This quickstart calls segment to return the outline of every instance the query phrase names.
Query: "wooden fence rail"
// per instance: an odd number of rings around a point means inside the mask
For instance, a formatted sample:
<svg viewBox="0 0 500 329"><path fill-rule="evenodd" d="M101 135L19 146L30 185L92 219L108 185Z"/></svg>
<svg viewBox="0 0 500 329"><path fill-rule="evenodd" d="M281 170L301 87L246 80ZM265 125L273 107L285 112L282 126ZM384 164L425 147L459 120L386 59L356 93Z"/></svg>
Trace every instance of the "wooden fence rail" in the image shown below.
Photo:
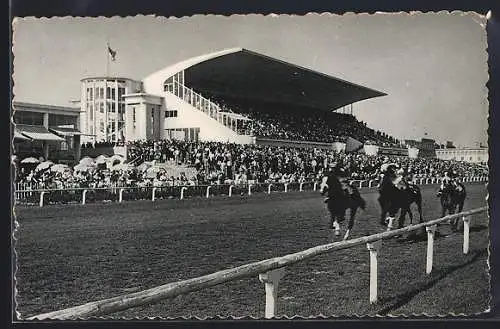
<svg viewBox="0 0 500 329"><path fill-rule="evenodd" d="M84 304L79 306L38 315L28 318L28 320L37 320L56 319L67 320L102 316L135 307L154 303L167 298L172 298L179 295L197 291L227 282L240 279L259 275L259 280L265 284L266 290L266 305L265 318L271 318L276 315L277 305L277 290L279 281L283 276L285 267L317 256L322 254L366 244L370 254L370 303L377 303L377 255L380 250L382 240L421 229L426 228L429 240L427 253L426 274L432 270L433 240L430 234L434 234L435 225L453 219L460 218L464 219L464 253L468 253L469 237L469 224L471 216L487 211L487 206L418 224L395 230L349 240L322 245L291 254L244 265L195 278L167 284L142 291Z"/></svg>
<svg viewBox="0 0 500 329"><path fill-rule="evenodd" d="M227 194L230 198L232 195L232 189L236 186L231 184L223 184L219 185L171 186L121 186L99 187L77 187L58 189L23 188L19 185L15 192L16 198L26 198L28 195L33 197L33 193L40 193L38 200L39 206L42 207L45 205L44 196L52 192L60 192L62 193L82 191L81 203L85 205L87 193L91 191L110 191L115 194L118 193L118 201L120 204L123 200L123 191L151 191L151 200L154 201L157 199L157 192L163 189L179 189L180 193L180 199L184 199L186 192L190 189L202 188L205 192L205 197L209 199L211 189L220 188L228 189ZM288 187L293 183L257 183L253 184L243 184L239 186L248 189L247 195L252 195L252 187L263 186L267 186L267 193L270 195L274 187L286 193L289 191ZM369 188L378 187L378 183L374 180L353 180L349 182L360 188ZM483 182L487 181L487 176L479 176L477 177L465 177L460 179L461 182ZM306 184L313 186L313 191L316 191L318 187L318 182L297 182L293 184L298 186L298 192L304 192L303 185ZM431 184L440 183L440 178L426 179L421 178L420 184ZM418 178L415 182L419 182Z"/></svg>

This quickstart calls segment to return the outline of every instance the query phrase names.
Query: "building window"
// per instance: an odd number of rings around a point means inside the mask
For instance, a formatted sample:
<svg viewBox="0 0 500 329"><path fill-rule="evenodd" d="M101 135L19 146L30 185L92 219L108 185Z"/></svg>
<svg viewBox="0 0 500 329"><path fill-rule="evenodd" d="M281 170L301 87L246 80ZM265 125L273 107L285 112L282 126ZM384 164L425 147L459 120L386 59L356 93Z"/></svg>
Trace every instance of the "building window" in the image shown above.
<svg viewBox="0 0 500 329"><path fill-rule="evenodd" d="M77 116L73 116L54 114L49 114L49 126L52 127L71 125L74 127L76 127L77 120Z"/></svg>
<svg viewBox="0 0 500 329"><path fill-rule="evenodd" d="M116 89L114 88L112 89L111 90L111 99L113 99L113 101L116 97L115 98L116 94Z"/></svg>
<svg viewBox="0 0 500 329"><path fill-rule="evenodd" d="M20 111L16 110L14 114L14 122L17 124L34 125L39 126L43 126L44 124L44 114L42 113L27 111Z"/></svg>
<svg viewBox="0 0 500 329"><path fill-rule="evenodd" d="M135 125L136 121L136 110L134 106L132 109L132 116L133 122Z"/></svg>
<svg viewBox="0 0 500 329"><path fill-rule="evenodd" d="M116 106L115 102L112 102L111 105L111 112L113 113L117 112L116 111L115 105Z"/></svg>
<svg viewBox="0 0 500 329"><path fill-rule="evenodd" d="M104 133L105 129L104 131L104 123L102 120L100 123L100 132L103 133Z"/></svg>
<svg viewBox="0 0 500 329"><path fill-rule="evenodd" d="M177 110L173 110L171 111L165 111L165 118L169 118L178 117L178 112Z"/></svg>
<svg viewBox="0 0 500 329"><path fill-rule="evenodd" d="M92 121L93 119L93 113L94 115L93 111L94 113L93 109L94 111L93 104L91 103L86 105L88 106L89 120Z"/></svg>

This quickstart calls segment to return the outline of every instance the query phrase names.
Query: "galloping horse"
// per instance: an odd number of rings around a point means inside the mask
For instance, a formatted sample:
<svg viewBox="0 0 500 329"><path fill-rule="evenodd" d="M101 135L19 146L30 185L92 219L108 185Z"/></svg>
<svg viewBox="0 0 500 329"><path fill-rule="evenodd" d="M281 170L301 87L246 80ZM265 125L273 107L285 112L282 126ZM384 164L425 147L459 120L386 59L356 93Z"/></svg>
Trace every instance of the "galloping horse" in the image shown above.
<svg viewBox="0 0 500 329"><path fill-rule="evenodd" d="M458 209L458 213L462 212L464 205L467 193L464 185L459 182L453 181L442 185L442 186L436 195L440 198L442 209L442 218L447 214L454 214ZM458 217L451 222L453 230L458 230Z"/></svg>
<svg viewBox="0 0 500 329"><path fill-rule="evenodd" d="M398 222L398 228L403 228L407 213L409 214L411 223L413 223L413 214L410 208L413 203L417 205L420 223L423 223L422 210L422 195L419 187L413 184L410 184L403 179L402 176L398 176L394 173L389 171L383 178L379 188L379 196L378 200L381 207L381 212L380 221L381 225L386 226L389 231L393 228L393 223L396 217L397 213L401 210Z"/></svg>
<svg viewBox="0 0 500 329"><path fill-rule="evenodd" d="M358 208L365 210L366 204L365 200L361 196L358 189L356 187L338 179L335 175L331 174L323 177L320 191L322 196L326 196L325 202L330 213L331 217L330 228L334 228L336 237L340 235L340 227L339 223L345 220L346 209L350 209L350 217L349 217L347 230L344 236L344 240L347 240L353 227L356 214Z"/></svg>

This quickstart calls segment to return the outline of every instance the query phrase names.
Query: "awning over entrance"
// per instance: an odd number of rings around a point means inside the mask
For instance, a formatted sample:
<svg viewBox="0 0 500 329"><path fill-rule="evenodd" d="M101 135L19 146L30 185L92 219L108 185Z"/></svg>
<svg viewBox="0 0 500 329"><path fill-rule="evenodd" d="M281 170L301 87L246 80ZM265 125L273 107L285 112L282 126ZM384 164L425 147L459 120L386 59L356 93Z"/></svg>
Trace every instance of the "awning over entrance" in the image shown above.
<svg viewBox="0 0 500 329"><path fill-rule="evenodd" d="M41 126L21 125L17 124L16 129L24 136L29 138L33 140L48 141L64 141L64 139L48 131L45 127Z"/></svg>
<svg viewBox="0 0 500 329"><path fill-rule="evenodd" d="M72 137L76 135L81 135L81 132L74 128L64 127L49 127L49 130L57 134L64 136L70 136Z"/></svg>
<svg viewBox="0 0 500 329"><path fill-rule="evenodd" d="M16 129L14 130L14 134L13 138L17 140L30 140L29 138L24 136Z"/></svg>

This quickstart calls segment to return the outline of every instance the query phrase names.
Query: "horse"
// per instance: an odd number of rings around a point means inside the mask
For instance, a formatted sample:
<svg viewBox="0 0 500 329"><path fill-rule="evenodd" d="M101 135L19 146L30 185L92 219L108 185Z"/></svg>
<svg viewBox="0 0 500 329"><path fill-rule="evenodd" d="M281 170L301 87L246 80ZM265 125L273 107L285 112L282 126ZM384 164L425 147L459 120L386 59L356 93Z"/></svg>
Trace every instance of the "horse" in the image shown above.
<svg viewBox="0 0 500 329"><path fill-rule="evenodd" d="M325 201L324 201L331 216L331 219L329 228L333 228L336 236L340 236L341 229L339 223L345 220L346 209L350 209L350 214L346 232L343 239L347 240L353 227L357 210L360 208L365 210L366 206L366 202L361 196L358 189L354 185L341 181L333 175L327 175L322 178L320 192L322 196L326 196Z"/></svg>
<svg viewBox="0 0 500 329"><path fill-rule="evenodd" d="M442 217L444 217L447 213L451 215L457 212L459 213L462 212L467 194L465 187L462 183L458 182L451 182L442 186L437 195L440 199L442 210ZM459 222L457 218L452 220L452 230L457 231Z"/></svg>
<svg viewBox="0 0 500 329"><path fill-rule="evenodd" d="M413 222L413 214L411 210L411 205L416 204L418 210L420 223L424 222L422 214L422 196L420 188L414 184L410 184L401 177L397 177L395 180L391 180L388 176L385 176L382 181L379 191L380 195L378 199L381 209L380 223L389 230L393 229L393 222L395 219L398 212L401 211L399 217L398 224L398 228L403 228L407 213L409 215L411 225Z"/></svg>

